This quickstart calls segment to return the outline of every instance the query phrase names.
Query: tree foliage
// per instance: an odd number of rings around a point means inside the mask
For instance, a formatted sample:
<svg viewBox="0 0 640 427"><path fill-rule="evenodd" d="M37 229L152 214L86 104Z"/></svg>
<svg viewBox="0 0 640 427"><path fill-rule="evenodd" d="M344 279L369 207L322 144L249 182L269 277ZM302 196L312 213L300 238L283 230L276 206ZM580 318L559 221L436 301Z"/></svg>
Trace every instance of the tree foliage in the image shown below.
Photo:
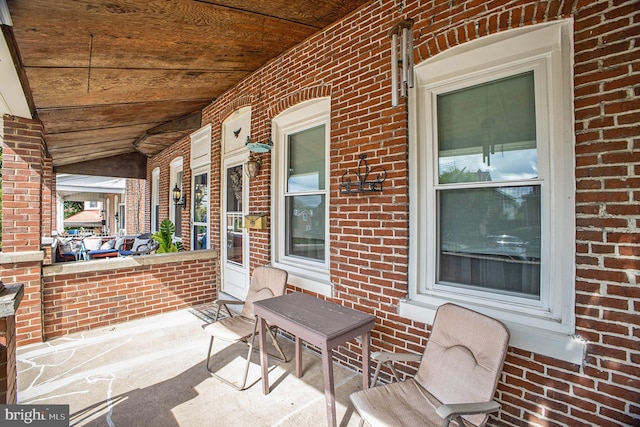
<svg viewBox="0 0 640 427"><path fill-rule="evenodd" d="M83 202L73 201L64 201L64 219L66 219L84 210L84 204Z"/></svg>

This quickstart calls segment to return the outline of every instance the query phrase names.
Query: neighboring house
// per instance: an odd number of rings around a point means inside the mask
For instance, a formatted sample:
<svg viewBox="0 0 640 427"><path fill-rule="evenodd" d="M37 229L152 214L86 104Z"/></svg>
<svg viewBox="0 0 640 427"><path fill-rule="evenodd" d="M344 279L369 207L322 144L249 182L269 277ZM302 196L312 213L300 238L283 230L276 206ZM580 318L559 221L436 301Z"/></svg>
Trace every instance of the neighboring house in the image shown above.
<svg viewBox="0 0 640 427"><path fill-rule="evenodd" d="M146 217L151 225L166 216L179 223L184 247L189 250L212 248L221 252L216 284L222 292L242 299L253 267L270 264L289 271L289 290L307 292L377 316L372 337L372 350L423 351L436 308L452 301L501 319L511 330L510 348L496 395L502 406L492 425L632 426L640 423L640 286L640 246L638 212L640 188L639 15L637 1L516 1L374 1L281 55L216 99L202 111L202 128L148 160ZM390 29L411 17L414 86L393 106ZM357 167L361 154L367 154L368 165L386 170L386 180L374 192L341 193L341 176ZM242 192L232 180L251 158L242 141L249 135L252 142L273 140L271 151L259 155L262 167L253 179L242 173ZM313 245L298 237L299 206L313 206ZM337 350L339 361L358 370L360 344L354 341ZM443 173L451 163L479 172L474 180L444 181ZM238 225L246 215L268 218L247 229ZM470 239L493 235L485 247L474 246ZM25 123L5 117L5 130ZM475 234L456 232L462 222ZM177 185L181 197L173 198L172 191ZM413 373L415 368L407 365L402 372ZM15 134L4 137L17 145ZM499 193L499 203L487 203ZM234 129L247 134L232 137Z"/></svg>
<svg viewBox="0 0 640 427"><path fill-rule="evenodd" d="M64 224L65 229L69 229L88 228L92 230L99 229L101 233L102 223L103 217L100 209L93 209L84 207L85 209L65 219ZM91 204L93 202L86 202L85 205Z"/></svg>
<svg viewBox="0 0 640 427"><path fill-rule="evenodd" d="M115 232L118 228L115 216L121 201L124 203L126 179L83 175L57 174L56 179L56 216L56 229L60 234L68 227L89 227L81 223L75 224L68 218L64 220L64 201L83 202L85 211L96 211L100 218L93 218L95 224L91 228L103 226L100 220L105 219L105 233Z"/></svg>
<svg viewBox="0 0 640 427"><path fill-rule="evenodd" d="M60 232L69 227L81 227L102 228L101 220L105 219L104 234L142 234L146 229L147 183L143 180L81 175L59 174L56 177L56 228ZM63 209L64 201L76 201L85 203L85 211L96 210L101 217L92 222L98 221L98 225L75 225L63 217Z"/></svg>

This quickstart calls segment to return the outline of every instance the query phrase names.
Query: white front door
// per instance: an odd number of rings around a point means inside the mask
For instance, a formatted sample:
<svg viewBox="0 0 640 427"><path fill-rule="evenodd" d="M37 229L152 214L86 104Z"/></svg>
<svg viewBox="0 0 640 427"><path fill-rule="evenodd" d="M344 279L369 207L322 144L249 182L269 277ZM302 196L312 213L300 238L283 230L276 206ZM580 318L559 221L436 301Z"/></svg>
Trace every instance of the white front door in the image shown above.
<svg viewBox="0 0 640 427"><path fill-rule="evenodd" d="M222 198L222 221L221 244L223 264L223 269L222 291L243 301L249 288L249 236L247 230L243 228L244 218L248 208L248 179L244 171L244 163L247 157L247 153L230 156L223 161L222 187L223 191Z"/></svg>

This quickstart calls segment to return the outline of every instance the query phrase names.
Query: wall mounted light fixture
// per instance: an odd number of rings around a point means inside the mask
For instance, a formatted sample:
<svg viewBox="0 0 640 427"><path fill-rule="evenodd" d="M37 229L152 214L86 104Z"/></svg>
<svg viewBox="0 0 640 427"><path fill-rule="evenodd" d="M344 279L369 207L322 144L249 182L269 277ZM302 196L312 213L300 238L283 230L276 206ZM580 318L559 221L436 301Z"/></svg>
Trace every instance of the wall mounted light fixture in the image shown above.
<svg viewBox="0 0 640 427"><path fill-rule="evenodd" d="M186 203L184 196L181 193L181 191L177 184L173 187L172 193L172 197L175 205L185 207Z"/></svg>
<svg viewBox="0 0 640 427"><path fill-rule="evenodd" d="M256 177L262 165L262 160L258 157L250 157L248 161L245 164L245 170L248 177L252 179Z"/></svg>
<svg viewBox="0 0 640 427"><path fill-rule="evenodd" d="M197 184L195 185L194 198L194 205L196 206L200 206L206 195L206 187L202 184Z"/></svg>

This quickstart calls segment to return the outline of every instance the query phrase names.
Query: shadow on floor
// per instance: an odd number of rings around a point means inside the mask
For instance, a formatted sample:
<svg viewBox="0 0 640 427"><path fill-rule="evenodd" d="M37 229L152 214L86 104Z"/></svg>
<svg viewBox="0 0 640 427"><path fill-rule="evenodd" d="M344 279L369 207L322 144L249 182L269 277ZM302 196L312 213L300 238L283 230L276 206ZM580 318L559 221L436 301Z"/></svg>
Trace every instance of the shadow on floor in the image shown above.
<svg viewBox="0 0 640 427"><path fill-rule="evenodd" d="M284 364L270 359L270 394L263 395L260 380L259 354L254 351L248 382L253 385L245 391L237 391L209 375L205 367L209 336L202 331L203 318L186 310L57 339L46 343L28 346L18 350L19 403L44 404L69 404L72 426L144 427L209 426L291 426L326 425L326 414L322 370L319 355L309 351L303 351L304 376L297 378L294 373L294 343L279 338L290 361ZM344 427L358 425L360 418L353 411L347 396L361 387L361 375L335 364L334 370L338 422ZM214 347L216 357L214 367L227 378L240 380L246 357L246 346L240 344L224 345L217 341Z"/></svg>

